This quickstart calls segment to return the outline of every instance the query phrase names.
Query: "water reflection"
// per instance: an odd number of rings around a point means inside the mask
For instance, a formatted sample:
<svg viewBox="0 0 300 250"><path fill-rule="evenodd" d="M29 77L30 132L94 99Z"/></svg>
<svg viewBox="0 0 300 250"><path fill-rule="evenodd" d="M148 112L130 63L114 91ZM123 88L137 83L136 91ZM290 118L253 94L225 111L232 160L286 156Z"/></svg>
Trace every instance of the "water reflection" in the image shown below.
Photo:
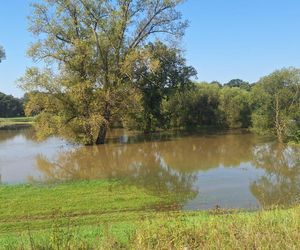
<svg viewBox="0 0 300 250"><path fill-rule="evenodd" d="M56 138L40 143L34 142L34 134L28 129L0 131L0 170L6 183L22 181L28 177L32 181L54 181L86 179L124 179L138 186L142 186L153 191L176 194L181 198L186 209L205 209L219 205L223 207L250 208L262 206L267 207L274 205L288 205L300 202L299 198L300 186L300 148L283 146L241 131L213 134L215 133L193 135L177 133L157 134L146 137L137 133L120 130L112 130L109 137L109 144L92 147L82 147L68 144Z"/></svg>
<svg viewBox="0 0 300 250"><path fill-rule="evenodd" d="M69 147L67 143L56 138L49 139L45 142L39 143L36 141L34 131L30 127L22 125L16 125L14 126L1 127L0 132L0 183L19 183L28 182L28 176L33 176L40 179L42 178L41 174L36 167L36 158L38 154L45 154L49 157L55 157L61 148L65 148Z"/></svg>
<svg viewBox="0 0 300 250"><path fill-rule="evenodd" d="M184 202L195 199L200 201L197 205L193 204L191 209L198 208L209 208L219 204L230 206L231 201L227 203L228 195L222 193L227 190L231 189L232 183L228 183L228 180L221 180L225 175L220 173L219 168L233 167L238 168L236 173L240 172L240 167L243 162L248 162L252 160L252 148L260 140L251 134L237 133L230 134L208 135L188 135L184 136L174 135L155 135L150 138L146 138L140 135L132 134L133 135L111 136L111 140L113 143L101 146L73 148L72 150L62 152L54 159L50 159L43 155L37 156L37 165L40 172L43 173L43 179L49 181L83 179L109 179L113 178L124 179L136 185L142 186L157 192L177 193ZM198 174L214 169L217 169L216 175L218 176L217 183L207 183L207 186L199 188L199 183L202 183L206 177ZM220 182L223 186L214 190L214 191L224 195L217 200L210 200L211 198L202 201L203 193L207 193L213 187L218 187ZM245 202L244 208L250 205L258 205L250 196ZM249 184L241 183L243 189L249 189ZM119 138L124 138L132 143L124 143L124 139ZM244 179L249 182L246 175ZM209 178L213 180L214 176Z"/></svg>
<svg viewBox="0 0 300 250"><path fill-rule="evenodd" d="M236 133L238 134L207 135L209 136L192 136L179 139L164 143L159 149L159 151L169 165L180 171L189 172L202 171L220 167L239 167L242 163L251 161L252 157L252 148L259 140L258 138L250 134Z"/></svg>
<svg viewBox="0 0 300 250"><path fill-rule="evenodd" d="M136 182L142 182L160 185L164 182L168 183L168 179L165 174L181 176L180 179L186 179L182 176L188 176L195 172L207 170L221 166L228 167L239 167L242 162L248 162L252 160L252 149L257 140L253 135L247 134L227 134L220 136L189 136L158 141L149 141L132 144L109 144L100 146L72 148L72 150L61 152L53 161L42 154L37 157L37 164L39 169L44 175L47 180L60 180L102 178L134 178Z"/></svg>
<svg viewBox="0 0 300 250"><path fill-rule="evenodd" d="M119 146L111 145L95 147L85 147L74 150L70 152L62 152L54 162L49 160L44 156L40 154L37 158L37 164L38 168L44 175L46 181L83 179L125 179L137 185L140 185L155 190L165 192L177 192L189 194L193 192L192 187L195 178L194 174L186 174L175 171L169 166L159 154L155 143L147 147L140 147L139 145L125 146Z"/></svg>
<svg viewBox="0 0 300 250"><path fill-rule="evenodd" d="M27 139L29 140L33 138L34 136L33 130L27 125L10 125L8 126L0 126L0 143L4 143L6 141L11 140L16 137L19 136L23 136Z"/></svg>
<svg viewBox="0 0 300 250"><path fill-rule="evenodd" d="M290 147L285 145L274 143L266 143L266 144L254 147L254 152L253 163L257 168L262 168L266 171L265 175L261 177L251 185L251 190L255 196L264 207L277 206L287 206L295 204L299 204L300 200L300 148L294 147Z"/></svg>

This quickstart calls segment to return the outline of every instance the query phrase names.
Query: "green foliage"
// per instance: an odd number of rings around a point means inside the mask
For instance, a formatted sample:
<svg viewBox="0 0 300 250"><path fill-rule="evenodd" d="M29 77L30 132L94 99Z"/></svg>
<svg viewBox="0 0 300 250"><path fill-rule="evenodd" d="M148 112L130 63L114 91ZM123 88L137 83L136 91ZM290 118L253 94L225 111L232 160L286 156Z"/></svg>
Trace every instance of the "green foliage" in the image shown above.
<svg viewBox="0 0 300 250"><path fill-rule="evenodd" d="M229 128L246 128L250 126L251 115L250 98L250 93L243 88L233 87L231 88L227 87L223 87L220 92L220 101L219 108L224 116L224 121L225 125Z"/></svg>
<svg viewBox="0 0 300 250"><path fill-rule="evenodd" d="M300 144L300 129L295 129L288 137L288 141L292 143L299 144Z"/></svg>
<svg viewBox="0 0 300 250"><path fill-rule="evenodd" d="M240 79L234 79L222 86L219 82L192 84L190 78L196 75L195 69L187 65L179 48L170 46L175 38L182 37L187 22L182 21L181 14L175 9L184 0L127 0L121 1L105 0L101 1L91 0L44 0L33 4L33 13L31 17L30 30L37 38L27 53L34 59L44 61L48 67L44 69L30 68L20 81L23 88L27 92L26 115L37 115L36 128L40 139L53 135L57 135L87 145L105 143L107 129L115 124L148 132L172 127L191 128L211 127L228 128L247 128L252 125L254 131L264 134L276 135L279 141L283 141L294 136L300 125L299 70L291 68L277 71L263 78L256 84L251 85Z"/></svg>
<svg viewBox="0 0 300 250"><path fill-rule="evenodd" d="M252 114L253 131L260 133L275 135L281 143L284 139L285 140L297 130L299 129L300 119L300 70L291 68L276 71L268 76L261 79L252 89L252 96L254 112Z"/></svg>
<svg viewBox="0 0 300 250"><path fill-rule="evenodd" d="M137 67L135 57L144 49L144 45L155 38L163 40L182 36L186 25L176 8L183 0L162 0L152 1L136 0L114 1L110 0L94 1L45 0L32 5L34 9L30 19L30 31L37 36L37 42L31 46L27 54L36 60L41 60L50 65L50 68L56 68L55 73L48 69L42 70L31 68L20 81L22 86L25 90L34 94L29 95L29 101L27 107L27 114L38 111L39 115L36 125L41 138L54 134L85 144L101 144L105 142L106 132L113 121L118 120L115 116L119 116L130 106L133 89L133 84L137 79L132 78L132 73Z"/></svg>
<svg viewBox="0 0 300 250"><path fill-rule="evenodd" d="M194 87L189 90L183 91L179 91L165 104L165 108L170 115L171 126L176 127L193 128L209 126L213 126L215 127L220 125L220 117L218 108L219 104L219 93L220 89L219 85L203 83L199 84L195 84Z"/></svg>
<svg viewBox="0 0 300 250"><path fill-rule="evenodd" d="M225 87L231 87L229 88L236 87L247 90L248 91L250 91L251 87L251 85L247 82L240 79L233 79L228 82L229 83L224 84Z"/></svg>
<svg viewBox="0 0 300 250"><path fill-rule="evenodd" d="M95 85L88 81L84 82L73 83L67 90L63 91L53 92L50 94L46 92L32 92L28 94L29 99L26 105L25 111L27 115L31 115L38 114L35 125L38 138L42 139L52 135L58 135L71 140L85 144L91 144L96 141L99 131L99 124L104 120L102 113L105 96L102 90L94 91ZM35 77L34 84L52 85L48 81L51 77L50 73L45 73L41 79L38 71L32 71L27 73L23 80L30 84L29 78Z"/></svg>
<svg viewBox="0 0 300 250"><path fill-rule="evenodd" d="M0 92L0 117L5 118L11 117L15 117L24 116L23 101L24 100L20 99L14 97L10 95L6 95L6 94Z"/></svg>
<svg viewBox="0 0 300 250"><path fill-rule="evenodd" d="M231 88L227 87L222 87L218 84L213 84L201 83L196 85L191 90L178 92L165 103L165 108L171 117L171 126L176 127L192 128L203 127L235 128L246 128L250 126L250 116L251 112L250 101L250 93L243 89L236 87Z"/></svg>
<svg viewBox="0 0 300 250"><path fill-rule="evenodd" d="M138 65L134 72L133 78L136 79L135 84L141 95L142 114L137 112L135 114L132 118L136 120L136 127L147 132L155 131L158 128L167 128L167 116L163 113L162 106L163 101L168 100L177 91L182 91L189 88L192 84L190 78L196 75L196 70L192 67L185 65L185 60L178 49L168 47L164 44L160 42L152 43L147 45L142 53L143 57L139 60ZM140 116L143 119L139 119Z"/></svg>

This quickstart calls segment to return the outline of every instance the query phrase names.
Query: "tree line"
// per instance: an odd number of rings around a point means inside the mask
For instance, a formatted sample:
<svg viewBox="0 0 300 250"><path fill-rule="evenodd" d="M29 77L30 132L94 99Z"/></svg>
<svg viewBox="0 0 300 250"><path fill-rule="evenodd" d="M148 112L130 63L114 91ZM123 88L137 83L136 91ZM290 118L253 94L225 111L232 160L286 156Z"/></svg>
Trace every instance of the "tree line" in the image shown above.
<svg viewBox="0 0 300 250"><path fill-rule="evenodd" d="M177 7L184 0L105 0L101 1L89 0L42 0L34 3L29 29L36 38L36 43L32 44L27 54L35 60L42 61L47 65L44 69L29 68L20 80L20 84L25 91L29 93L25 110L26 114L38 114L35 125L39 137L43 138L52 135L56 135L88 145L104 143L108 129L116 124L131 128L139 129L147 133L160 129L181 128L185 129L206 127L227 128L251 128L257 133L275 135L279 141L299 139L299 70L291 68L277 71L263 78L257 83L251 85L237 78L222 87L218 82L197 84L192 81L197 73L193 67L187 65L183 54L178 45L187 25Z"/></svg>
<svg viewBox="0 0 300 250"><path fill-rule="evenodd" d="M2 118L19 117L24 116L24 110L23 106L24 102L24 98L18 98L14 97L11 95L7 95L5 94L0 92L0 117Z"/></svg>
<svg viewBox="0 0 300 250"><path fill-rule="evenodd" d="M300 142L300 70L293 68L285 68L274 72L267 76L261 78L258 82L251 84L239 79L235 79L226 84L222 85L218 82L206 83L197 83L191 82L187 88L175 90L171 95L165 95L160 98L164 101L152 101L157 105L156 109L149 110L141 105L129 115L129 121L127 125L147 131L149 130L149 122L152 131L169 128L197 129L202 128L230 129L241 128L248 128L261 135L276 136L279 142L290 141ZM140 120L136 117L143 117Z"/></svg>

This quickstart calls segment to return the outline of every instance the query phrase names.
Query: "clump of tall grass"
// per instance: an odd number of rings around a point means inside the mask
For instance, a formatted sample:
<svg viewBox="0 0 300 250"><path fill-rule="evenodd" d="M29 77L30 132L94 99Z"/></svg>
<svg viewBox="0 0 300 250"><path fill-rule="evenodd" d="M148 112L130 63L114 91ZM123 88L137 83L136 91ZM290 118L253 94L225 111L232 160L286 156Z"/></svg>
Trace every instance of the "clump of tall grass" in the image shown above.
<svg viewBox="0 0 300 250"><path fill-rule="evenodd" d="M205 217L201 217L185 215L177 218L169 217L159 219L145 222L143 226L138 229L132 243L131 249L281 249L300 249L300 209L292 209L284 212L277 210L266 212L244 213L235 213L219 215L215 215L209 214Z"/></svg>

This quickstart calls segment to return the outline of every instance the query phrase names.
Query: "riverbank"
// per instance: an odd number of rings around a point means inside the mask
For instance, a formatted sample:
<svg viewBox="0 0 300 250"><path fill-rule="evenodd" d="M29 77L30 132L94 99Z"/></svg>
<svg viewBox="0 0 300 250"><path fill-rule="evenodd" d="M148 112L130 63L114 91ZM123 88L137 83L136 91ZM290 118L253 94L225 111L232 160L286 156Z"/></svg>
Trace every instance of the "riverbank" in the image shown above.
<svg viewBox="0 0 300 250"><path fill-rule="evenodd" d="M84 181L60 184L39 185L35 184L10 186L6 185L0 186L0 249L57 249L58 244L62 248L76 249L80 246L84 249L182 249L187 246L191 249L232 249L236 248L253 249L267 248L278 249L290 248L295 249L300 247L300 206L284 210L276 210L253 212L223 211L219 209L211 211L179 212L180 194L154 194L149 190L116 180L114 181Z"/></svg>
<svg viewBox="0 0 300 250"><path fill-rule="evenodd" d="M26 124L32 124L34 121L34 117L16 117L14 118L0 118L0 127L5 126L11 125Z"/></svg>

